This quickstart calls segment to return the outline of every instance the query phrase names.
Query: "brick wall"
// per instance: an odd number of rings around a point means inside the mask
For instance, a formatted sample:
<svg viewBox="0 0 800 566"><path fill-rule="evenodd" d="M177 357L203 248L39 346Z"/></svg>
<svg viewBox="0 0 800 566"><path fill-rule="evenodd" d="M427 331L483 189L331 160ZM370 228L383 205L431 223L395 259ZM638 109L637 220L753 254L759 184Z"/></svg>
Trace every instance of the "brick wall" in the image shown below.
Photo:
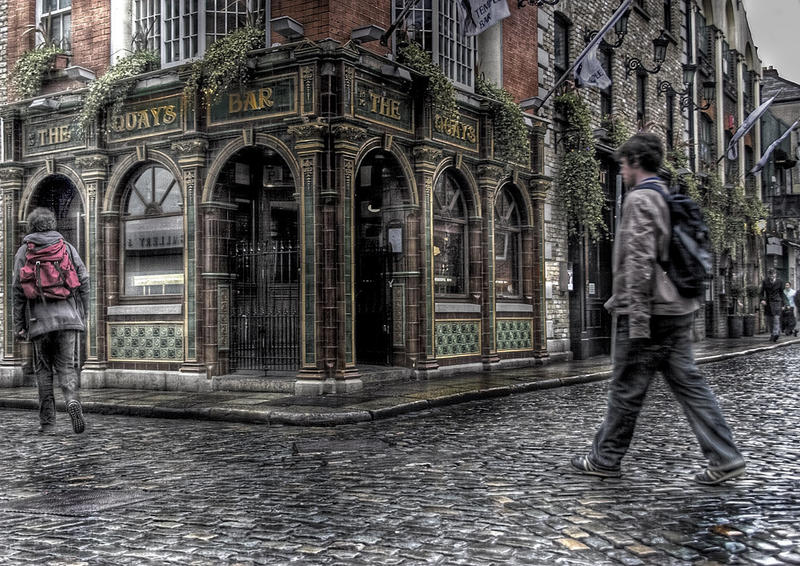
<svg viewBox="0 0 800 566"><path fill-rule="evenodd" d="M535 48L537 35L537 9L531 5L519 9L516 2L509 2L511 16L503 20L503 76L504 88L518 101L535 96L538 90L538 76L537 53Z"/></svg>
<svg viewBox="0 0 800 566"><path fill-rule="evenodd" d="M73 56L70 64L83 66L92 70L99 76L103 74L110 65L110 2L91 2L73 2L72 7L72 34ZM125 17L121 14L116 17Z"/></svg>

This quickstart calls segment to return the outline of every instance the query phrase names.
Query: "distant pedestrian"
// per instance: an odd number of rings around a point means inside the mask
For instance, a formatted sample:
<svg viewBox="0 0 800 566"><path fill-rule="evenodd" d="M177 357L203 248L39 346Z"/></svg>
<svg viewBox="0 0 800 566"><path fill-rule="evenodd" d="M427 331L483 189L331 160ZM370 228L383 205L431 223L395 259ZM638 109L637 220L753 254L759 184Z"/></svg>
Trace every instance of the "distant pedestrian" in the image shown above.
<svg viewBox="0 0 800 566"><path fill-rule="evenodd" d="M40 433L47 434L55 431L55 401L53 388L54 378L59 381L74 432L83 433L85 426L79 395L78 377L75 365L79 331L84 333L86 315L88 311L89 279L86 268L77 251L56 229L56 220L52 210L45 208L36 208L28 217L29 232L15 256L13 276L13 314L16 339L33 341L34 369L38 386Z"/></svg>
<svg viewBox="0 0 800 566"><path fill-rule="evenodd" d="M781 324L783 332L787 335L797 336L798 332L796 328L797 315L796 312L796 291L792 288L790 283L787 281L784 286L783 293L787 302L783 309L783 312L781 318Z"/></svg>
<svg viewBox="0 0 800 566"><path fill-rule="evenodd" d="M761 299L761 305L763 306L766 319L767 329L771 332L770 341L777 342L781 333L781 316L783 308L787 303L787 299L783 291L784 287L784 283L778 278L774 269L767 270L767 278L763 280L760 293Z"/></svg>
<svg viewBox="0 0 800 566"><path fill-rule="evenodd" d="M616 154L626 186L632 189L626 195L614 243L613 264L613 295L606 304L607 309L618 315L613 373L609 388L608 405L605 417L588 454L572 457L570 464L581 473L604 477L621 477L621 462L629 447L648 388L657 370L661 372L683 410L708 462L706 469L694 476L695 481L709 486L744 474L745 460L737 448L714 395L695 364L691 338L694 313L699 307L698 301L681 296L658 262L659 257L666 257L671 230L668 205L660 193L651 189L654 185L667 192L666 184L656 174L663 162L663 147L658 137L650 132L633 136L619 148Z"/></svg>

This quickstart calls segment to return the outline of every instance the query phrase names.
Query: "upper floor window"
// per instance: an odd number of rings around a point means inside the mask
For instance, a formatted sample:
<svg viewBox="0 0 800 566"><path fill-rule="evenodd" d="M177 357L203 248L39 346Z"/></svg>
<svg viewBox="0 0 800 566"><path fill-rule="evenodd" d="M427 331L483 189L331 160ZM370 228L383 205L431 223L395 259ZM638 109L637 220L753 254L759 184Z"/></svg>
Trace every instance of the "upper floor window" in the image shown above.
<svg viewBox="0 0 800 566"><path fill-rule="evenodd" d="M569 66L569 27L567 21L560 16L556 15L554 23L554 68L556 79L560 77L565 73Z"/></svg>
<svg viewBox="0 0 800 566"><path fill-rule="evenodd" d="M71 0L39 0L37 3L37 20L41 29L48 35L47 40L67 51L71 50Z"/></svg>
<svg viewBox="0 0 800 566"><path fill-rule="evenodd" d="M603 89L600 89L600 104L601 116L606 116L612 114L613 108L613 97L612 92L613 84L609 84L609 86ZM597 52L599 62L608 77L612 78L612 59L611 48L601 47Z"/></svg>
<svg viewBox="0 0 800 566"><path fill-rule="evenodd" d="M166 66L181 63L202 55L208 45L220 38L246 25L249 15L263 15L264 8L259 0L206 0L202 3L198 0L133 0L133 35L141 46L161 52L161 66Z"/></svg>
<svg viewBox="0 0 800 566"><path fill-rule="evenodd" d="M436 295L467 295L468 250L467 209L465 197L458 181L452 173L446 171L439 177L433 194L434 262L434 291Z"/></svg>
<svg viewBox="0 0 800 566"><path fill-rule="evenodd" d="M663 9L664 29L669 32L673 33L672 3L672 0L663 0Z"/></svg>
<svg viewBox="0 0 800 566"><path fill-rule="evenodd" d="M522 241L520 211L517 202L509 189L505 188L499 193L495 206L495 286L497 298L515 298L521 296L521 261Z"/></svg>
<svg viewBox="0 0 800 566"><path fill-rule="evenodd" d="M643 73L637 73L636 78L636 83L637 87L636 92L636 109L637 127L641 129L644 125L646 120L646 105L647 83L647 75Z"/></svg>
<svg viewBox="0 0 800 566"><path fill-rule="evenodd" d="M674 113L675 101L675 95L671 93L666 93L666 129L665 133L666 139L666 146L668 150L672 150L674 147L675 111Z"/></svg>
<svg viewBox="0 0 800 566"><path fill-rule="evenodd" d="M175 178L165 167L158 165L149 165L141 170L128 184L123 200L123 237L124 294L130 296L157 295L176 295L182 293L184 280L183 249L184 242L182 192Z"/></svg>
<svg viewBox="0 0 800 566"><path fill-rule="evenodd" d="M475 38L462 33L458 7L459 0L423 0L415 5L406 18L406 30L410 38L417 42L427 51L431 53L433 61L438 63L447 77L457 85L469 89L474 88ZM403 0L394 0L394 17L398 17L407 3Z"/></svg>

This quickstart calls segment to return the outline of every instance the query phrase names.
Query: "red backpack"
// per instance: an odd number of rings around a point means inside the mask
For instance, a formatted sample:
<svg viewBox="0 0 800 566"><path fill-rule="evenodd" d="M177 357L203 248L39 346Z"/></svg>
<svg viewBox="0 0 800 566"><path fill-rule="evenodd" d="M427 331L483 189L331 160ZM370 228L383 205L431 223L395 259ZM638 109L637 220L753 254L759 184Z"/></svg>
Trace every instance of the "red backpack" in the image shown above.
<svg viewBox="0 0 800 566"><path fill-rule="evenodd" d="M56 299L66 299L81 285L79 280L68 249L63 240L57 242L36 251L33 243L27 243L26 261L20 272L20 282L26 297L31 300L39 298Z"/></svg>

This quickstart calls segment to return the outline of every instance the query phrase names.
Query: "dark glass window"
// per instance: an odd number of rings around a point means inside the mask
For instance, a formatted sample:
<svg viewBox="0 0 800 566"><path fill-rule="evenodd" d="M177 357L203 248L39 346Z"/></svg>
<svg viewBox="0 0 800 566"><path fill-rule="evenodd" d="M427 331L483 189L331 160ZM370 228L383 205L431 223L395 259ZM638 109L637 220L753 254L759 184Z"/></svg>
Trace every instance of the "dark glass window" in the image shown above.
<svg viewBox="0 0 800 566"><path fill-rule="evenodd" d="M612 93L613 83L606 88L600 90L600 104L601 116L606 116L612 114L613 110L612 98L613 99ZM598 50L598 59L607 76L611 79L612 77L612 69L611 48L602 48Z"/></svg>
<svg viewBox="0 0 800 566"><path fill-rule="evenodd" d="M128 184L124 198L123 232L124 268L124 294L130 296L159 295L174 295L183 293L184 277L183 252L184 239L182 195L181 190L174 176L161 165L150 165L141 170Z"/></svg>
<svg viewBox="0 0 800 566"><path fill-rule="evenodd" d="M451 173L445 172L440 176L435 188L433 197L434 249L434 290L436 295L467 295L467 269L468 249L467 226L467 211L465 198L459 183Z"/></svg>
<svg viewBox="0 0 800 566"><path fill-rule="evenodd" d="M497 298L516 298L521 296L521 227L519 207L511 192L506 188L499 193L495 206L495 286Z"/></svg>
<svg viewBox="0 0 800 566"><path fill-rule="evenodd" d="M560 77L567 71L569 64L569 27L567 22L564 18L557 15L555 18L554 29L554 67L556 78Z"/></svg>
<svg viewBox="0 0 800 566"><path fill-rule="evenodd" d="M672 93L667 93L666 98L666 143L667 149L673 149L674 145L675 111L674 113L675 97Z"/></svg>
<svg viewBox="0 0 800 566"><path fill-rule="evenodd" d="M663 11L664 25L664 29L671 33L673 32L672 6L672 0L663 0Z"/></svg>
<svg viewBox="0 0 800 566"><path fill-rule="evenodd" d="M637 120L637 125L640 129L644 126L646 118L646 104L647 82L647 75L643 73L637 73L636 78L637 89L636 94L637 100L636 104Z"/></svg>

